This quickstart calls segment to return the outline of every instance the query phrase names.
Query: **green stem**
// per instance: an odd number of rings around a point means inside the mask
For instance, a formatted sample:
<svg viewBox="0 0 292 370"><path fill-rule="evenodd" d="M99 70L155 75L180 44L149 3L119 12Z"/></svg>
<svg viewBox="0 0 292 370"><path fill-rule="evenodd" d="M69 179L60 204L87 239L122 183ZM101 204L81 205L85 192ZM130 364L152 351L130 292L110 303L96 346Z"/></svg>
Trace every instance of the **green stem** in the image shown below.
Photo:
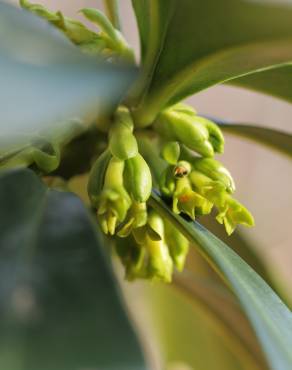
<svg viewBox="0 0 292 370"><path fill-rule="evenodd" d="M121 30L121 25L119 15L119 11L118 0L104 0L104 5L106 13L113 25L116 29Z"/></svg>

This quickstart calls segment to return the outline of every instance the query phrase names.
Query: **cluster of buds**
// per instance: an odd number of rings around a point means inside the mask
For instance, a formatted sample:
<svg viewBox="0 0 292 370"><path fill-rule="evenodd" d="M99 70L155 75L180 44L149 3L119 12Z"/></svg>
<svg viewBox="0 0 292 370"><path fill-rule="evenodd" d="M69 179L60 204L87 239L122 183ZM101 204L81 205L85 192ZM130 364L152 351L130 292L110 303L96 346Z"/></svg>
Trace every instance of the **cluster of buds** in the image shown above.
<svg viewBox="0 0 292 370"><path fill-rule="evenodd" d="M26 0L20 0L21 7L33 13L49 22L64 33L70 41L79 46L84 53L101 56L108 60L121 60L127 62L134 62L134 55L133 51L129 46L120 31L116 29L105 15L97 9L93 8L85 8L80 10L86 19L98 27L98 31L95 32L87 27L81 22L65 16L59 11L55 12L46 9L42 4L33 4Z"/></svg>
<svg viewBox="0 0 292 370"><path fill-rule="evenodd" d="M214 159L214 155L224 152L224 138L218 126L206 118L200 117L192 107L179 103L164 110L157 116L151 127L144 131L156 136L157 140L146 143L142 140L143 130L135 130L135 123L128 108L120 105L108 126L108 141L106 149L96 160L91 170L88 185L88 193L92 206L96 209L98 221L104 233L114 237L116 250L125 268L127 279L142 278L170 282L175 267L179 272L183 269L188 251L188 242L184 236L166 220L161 218L147 203L151 194L152 186L159 187L162 196L171 201L173 212L185 214L194 220L197 216L208 215L214 207L217 211L216 220L225 226L226 232L230 235L238 224L252 226L254 222L252 217L245 207L232 197L235 188L233 179L228 171L221 163ZM75 44L87 53L96 54L111 62L120 61L134 62L134 54L121 34L111 23L105 15L96 9L82 9L81 13L99 28L98 32L93 31L80 22L64 16L61 12L52 12L37 4L32 4L25 0L19 0L22 7L45 19L59 29ZM43 165L48 163L47 153L34 151L34 161L40 166L47 170L51 169L59 158L59 150L51 160L49 167ZM99 122L99 129L103 128L103 123Z"/></svg>
<svg viewBox="0 0 292 370"><path fill-rule="evenodd" d="M172 198L172 208L175 213L186 213L192 220L199 216L209 214L215 205L218 213L216 217L217 221L225 226L228 235L232 234L238 224L242 224L251 227L254 223L253 217L245 207L232 197L235 190L235 184L229 171L218 161L213 158L214 153L222 153L224 149L224 138L218 126L209 120L199 116L192 108L180 103L162 112L155 121L154 126L164 140L162 151L162 156L167 165L160 180L160 189L163 196Z"/></svg>
<svg viewBox="0 0 292 370"><path fill-rule="evenodd" d="M101 228L105 233L116 237L115 244L117 252L125 268L127 279L142 278L170 282L175 267L179 272L183 269L188 249L188 242L182 234L147 205L151 192L153 181L157 184L163 197L171 199L173 212L185 214L194 220L197 216L208 215L215 206L217 210L216 220L225 226L227 233L231 234L239 223L248 226L253 225L253 218L246 208L232 197L235 187L231 174L220 162L214 159L214 154L224 152L224 138L219 128L213 122L198 116L192 108L183 104L178 104L160 113L154 123L153 128L146 132L154 132L159 138L158 142L150 142L146 156L143 141L143 131L135 131L135 125L130 111L125 107L119 107L110 124L107 149L98 158L92 168L88 185L88 191L91 202L97 210L97 215ZM160 154L160 158L156 159L155 148L158 144Z"/></svg>
<svg viewBox="0 0 292 370"><path fill-rule="evenodd" d="M156 280L171 281L174 265L177 269L182 270L188 248L188 242L178 231L174 229L157 214L146 205L151 194L152 186L152 176L150 168L139 151L137 141L133 132L134 124L129 110L124 107L120 107L114 116L109 132L108 147L97 159L92 168L88 184L88 193L92 204L97 210L97 216L104 234L115 235L119 238L116 242L116 249L126 269L126 275L127 279L144 278Z"/></svg>

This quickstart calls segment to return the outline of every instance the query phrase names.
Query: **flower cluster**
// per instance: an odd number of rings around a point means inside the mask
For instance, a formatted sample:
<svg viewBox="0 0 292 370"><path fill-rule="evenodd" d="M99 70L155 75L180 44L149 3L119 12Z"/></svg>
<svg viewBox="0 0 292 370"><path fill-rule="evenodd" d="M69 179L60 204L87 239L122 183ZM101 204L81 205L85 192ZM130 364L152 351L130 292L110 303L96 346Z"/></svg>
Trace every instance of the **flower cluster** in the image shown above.
<svg viewBox="0 0 292 370"><path fill-rule="evenodd" d="M166 220L161 218L147 203L153 186L160 189L161 195L171 201L173 212L178 214L183 213L193 220L197 217L209 214L213 208L217 209L216 221L224 225L228 234L232 233L238 224L252 226L254 222L252 217L245 207L232 197L235 190L234 182L229 172L221 163L214 159L214 155L224 152L224 138L219 127L208 119L200 117L192 107L180 103L161 111L149 128L142 130L135 125L131 107L119 106L115 113L108 121L108 138L106 150L96 159L89 176L88 192L91 203L96 210L98 222L104 233L114 237L116 250L125 268L127 279L144 278L170 282L175 267L179 272L183 269L188 251L188 242L184 236ZM25 0L20 0L22 7L44 18L61 30L72 42L76 44L86 53L97 54L112 62L120 60L134 62L133 52L120 33L103 14L96 9L82 9L83 15L99 27L99 32L94 32L78 21L65 17L59 12L50 12L41 5L32 4ZM145 136L153 135L156 139L145 141Z"/></svg>
<svg viewBox="0 0 292 370"><path fill-rule="evenodd" d="M171 200L173 212L187 214L193 221L197 216L208 215L214 207L218 210L216 219L225 226L227 233L231 234L239 223L248 226L253 225L253 218L246 208L232 197L235 187L231 174L220 162L214 159L214 154L224 152L224 138L219 128L212 122L198 115L191 107L180 103L161 112L150 129L146 133L142 130L135 132L135 124L129 109L121 106L115 114L110 125L107 149L98 158L92 168L88 186L88 192L92 203L97 210L97 216L102 229L106 234L117 235L116 249L126 270L127 279L145 278L170 282L174 268L183 269L188 249L188 243L185 237L147 205L153 184L158 186L162 196ZM149 131L157 136L158 140L148 142L148 150L145 151L144 134L149 135ZM160 158L157 158L155 148L159 150Z"/></svg>

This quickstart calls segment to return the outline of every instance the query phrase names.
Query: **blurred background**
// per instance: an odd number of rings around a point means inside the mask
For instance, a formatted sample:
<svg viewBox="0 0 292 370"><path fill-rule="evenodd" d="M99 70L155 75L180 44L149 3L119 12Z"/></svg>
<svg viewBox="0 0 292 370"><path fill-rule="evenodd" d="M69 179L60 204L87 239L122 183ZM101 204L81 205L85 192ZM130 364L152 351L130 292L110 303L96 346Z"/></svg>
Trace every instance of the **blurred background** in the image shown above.
<svg viewBox="0 0 292 370"><path fill-rule="evenodd" d="M236 197L251 211L255 218L256 228L241 230L245 238L250 241L278 282L287 288L292 281L292 246L290 230L292 223L292 169L291 160L280 154L272 152L266 148L238 137L226 135L226 146L225 153L220 159L231 172L237 185ZM274 128L292 133L292 105L270 97L246 90L228 86L216 86L188 99L188 103L195 107L199 113L220 118L231 122L248 123ZM147 312L143 309L144 301L139 299L143 284L139 283L123 283L128 295L131 309L142 332L147 332L147 338L146 349L153 354L157 349L155 339L151 333L151 306ZM78 10L84 7L102 7L102 2L95 0L39 0L38 3L44 4L52 10L61 10L65 15L85 21L78 13ZM120 0L120 6L123 30L127 40L135 49L138 60L139 56L139 40L130 0ZM187 364L174 363L169 365L168 369L183 370L189 369ZM153 366L160 370L159 358L153 356ZM161 298L165 292L157 293Z"/></svg>

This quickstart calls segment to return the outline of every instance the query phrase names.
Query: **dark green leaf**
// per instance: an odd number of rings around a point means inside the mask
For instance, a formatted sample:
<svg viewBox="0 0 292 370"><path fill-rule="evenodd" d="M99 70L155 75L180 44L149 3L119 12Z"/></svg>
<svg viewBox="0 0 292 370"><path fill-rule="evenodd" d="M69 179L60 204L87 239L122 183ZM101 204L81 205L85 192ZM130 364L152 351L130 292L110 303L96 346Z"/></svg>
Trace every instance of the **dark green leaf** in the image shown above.
<svg viewBox="0 0 292 370"><path fill-rule="evenodd" d="M220 126L223 131L236 135L250 139L282 153L292 158L292 134L264 127L245 124L236 123L234 124L225 122L212 117L212 120Z"/></svg>
<svg viewBox="0 0 292 370"><path fill-rule="evenodd" d="M164 217L168 219L193 243L198 246L199 250L230 286L237 297L241 305L249 319L263 348L271 366L275 370L289 370L292 366L292 313L284 304L271 288L266 284L263 279L233 251L225 244L196 222L188 222L181 217L172 213L157 195L153 194L151 200L151 205Z"/></svg>
<svg viewBox="0 0 292 370"><path fill-rule="evenodd" d="M137 92L140 102L137 113L137 117L140 121L141 125L150 123L160 109L167 105L178 101L191 94L195 93L213 85L231 80L235 78L286 63L292 61L292 6L274 1L225 0L215 1L171 0L167 2L160 0L154 2L150 0L132 0L137 17L142 43L144 73L141 74L141 79L137 86ZM143 97L143 90L149 86L148 93ZM149 19L142 14L154 14Z"/></svg>
<svg viewBox="0 0 292 370"><path fill-rule="evenodd" d="M45 21L25 11L0 2L0 66L1 72L0 95L1 127L1 137L14 142L22 136L27 136L44 129L59 130L61 124L71 119L81 119L87 121L96 117L99 112L112 108L122 98L134 76L132 68L114 66L98 61L94 58L83 55L79 49L68 41L66 37Z"/></svg>
<svg viewBox="0 0 292 370"><path fill-rule="evenodd" d="M96 227L79 199L72 194L48 190L30 170L19 170L2 172L0 176L0 341L0 368L12 370L78 370L85 369L122 370L142 370L146 367L137 339L129 322L107 259L105 257Z"/></svg>

